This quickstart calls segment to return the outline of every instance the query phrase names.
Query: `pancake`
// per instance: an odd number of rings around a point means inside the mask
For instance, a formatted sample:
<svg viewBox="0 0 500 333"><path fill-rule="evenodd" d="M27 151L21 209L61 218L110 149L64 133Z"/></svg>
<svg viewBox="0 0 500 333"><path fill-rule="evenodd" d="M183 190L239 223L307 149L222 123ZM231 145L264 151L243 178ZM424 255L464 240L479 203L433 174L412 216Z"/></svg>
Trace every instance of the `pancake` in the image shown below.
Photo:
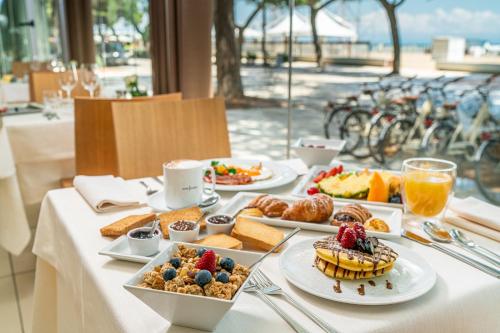
<svg viewBox="0 0 500 333"><path fill-rule="evenodd" d="M394 263L392 263L388 266L384 268L378 269L374 271L353 271L342 268L324 260L319 257L315 257L315 266L322 272L326 275L332 278L336 278L352 280L363 279L371 278L383 275L390 271L394 267Z"/></svg>
<svg viewBox="0 0 500 333"><path fill-rule="evenodd" d="M373 254L363 252L353 249L347 249L342 247L340 243L335 239L335 235L330 237L317 241L313 245L316 250L316 255L320 258L336 266L351 271L376 271L386 268L394 263L398 256L396 252L373 237L370 237L374 250Z"/></svg>

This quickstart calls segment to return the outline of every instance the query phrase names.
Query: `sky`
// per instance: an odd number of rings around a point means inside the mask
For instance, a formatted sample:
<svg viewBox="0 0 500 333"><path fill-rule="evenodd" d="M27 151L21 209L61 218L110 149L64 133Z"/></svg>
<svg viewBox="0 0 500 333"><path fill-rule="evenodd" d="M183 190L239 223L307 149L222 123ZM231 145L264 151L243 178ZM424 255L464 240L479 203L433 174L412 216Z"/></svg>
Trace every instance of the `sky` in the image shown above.
<svg viewBox="0 0 500 333"><path fill-rule="evenodd" d="M478 40L485 40L496 43L500 43L500 0L406 0L398 9L397 15L401 34L401 40L403 44L425 43L430 44L434 36L455 36ZM341 16L355 25L358 29L359 40L370 41L376 43L390 43L390 38L388 22L384 11L379 3L375 0L369 0L349 1L337 0L326 8L331 12ZM236 20L240 22L246 18L253 9L253 5L247 0L235 0ZM268 22L286 13L286 10L275 10L269 14ZM308 11L305 7L297 9L304 14L308 15ZM258 25L261 19L259 15L253 24Z"/></svg>

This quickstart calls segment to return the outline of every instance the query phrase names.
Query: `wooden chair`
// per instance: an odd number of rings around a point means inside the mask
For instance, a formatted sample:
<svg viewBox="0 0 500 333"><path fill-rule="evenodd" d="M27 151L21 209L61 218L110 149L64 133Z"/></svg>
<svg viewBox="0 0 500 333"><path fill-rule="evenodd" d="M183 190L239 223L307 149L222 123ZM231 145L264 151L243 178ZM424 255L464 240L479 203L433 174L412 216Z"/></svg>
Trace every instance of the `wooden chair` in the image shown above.
<svg viewBox="0 0 500 333"><path fill-rule="evenodd" d="M96 175L117 174L118 171L112 110L112 103L119 104L128 104L137 101L162 100L173 101L182 99L182 93L172 93L174 94L159 95L148 97L140 97L132 99L113 99L99 98L79 97L75 98L75 144L76 166L76 174L81 175Z"/></svg>
<svg viewBox="0 0 500 333"><path fill-rule="evenodd" d="M223 97L211 99L194 99L171 102L158 100L127 103L112 103L112 109L117 153L118 175L128 179L133 178L155 176L162 174L162 164L167 161L177 159L205 159L221 157L227 157L231 156L224 101Z"/></svg>
<svg viewBox="0 0 500 333"><path fill-rule="evenodd" d="M31 101L39 103L43 103L43 91L48 90L60 90L59 79L59 73L47 71L40 71L38 72L30 72L29 78L30 98ZM89 96L89 94L83 87L79 80L77 84L72 91L72 97L85 96ZM98 92L95 94L98 95Z"/></svg>
<svg viewBox="0 0 500 333"><path fill-rule="evenodd" d="M15 77L20 79L24 78L25 75L29 75L31 71L31 67L29 62L25 62L15 61L12 64L12 73Z"/></svg>

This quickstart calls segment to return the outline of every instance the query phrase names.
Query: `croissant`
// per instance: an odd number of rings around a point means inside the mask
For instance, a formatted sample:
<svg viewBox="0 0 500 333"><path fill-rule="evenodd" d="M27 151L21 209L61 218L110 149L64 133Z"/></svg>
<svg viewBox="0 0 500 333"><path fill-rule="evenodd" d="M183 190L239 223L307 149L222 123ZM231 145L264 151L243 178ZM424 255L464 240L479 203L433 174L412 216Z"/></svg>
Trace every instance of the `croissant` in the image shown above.
<svg viewBox="0 0 500 333"><path fill-rule="evenodd" d="M346 223L350 226L357 222L364 224L368 219L372 217L372 214L364 207L358 204L349 204L344 207L334 214L332 225L340 226L342 223Z"/></svg>
<svg viewBox="0 0 500 333"><path fill-rule="evenodd" d="M334 207L333 200L329 196L319 193L307 198L300 200L294 202L289 208L285 210L282 216L282 219L306 222L322 222L328 220L332 214Z"/></svg>
<svg viewBox="0 0 500 333"><path fill-rule="evenodd" d="M278 217L282 216L283 212L288 208L288 204L285 202L270 195L264 194L257 197L248 204L247 208L257 208L261 210L265 216L270 217Z"/></svg>

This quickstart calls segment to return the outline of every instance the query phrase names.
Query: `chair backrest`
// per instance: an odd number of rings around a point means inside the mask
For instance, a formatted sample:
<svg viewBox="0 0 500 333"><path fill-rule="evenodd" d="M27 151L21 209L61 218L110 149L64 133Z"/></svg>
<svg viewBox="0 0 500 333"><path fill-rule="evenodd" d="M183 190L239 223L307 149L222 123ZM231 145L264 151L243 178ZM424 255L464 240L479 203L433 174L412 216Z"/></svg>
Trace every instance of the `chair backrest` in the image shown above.
<svg viewBox="0 0 500 333"><path fill-rule="evenodd" d="M159 100L127 103L113 103L112 107L118 163L118 175L125 178L133 178L155 176L162 174L162 163L176 159L195 159L199 160L220 157L227 157L231 156L224 101L223 97L212 99L192 99L172 102Z"/></svg>
<svg viewBox="0 0 500 333"><path fill-rule="evenodd" d="M150 97L140 97L132 99L113 99L99 98L79 97L75 98L75 144L76 166L76 173L80 175L94 175L117 174L118 170L112 110L111 107L112 103L120 104L123 103L131 103L138 100L164 100L173 101L182 99L182 93L172 93L174 94L158 95Z"/></svg>
<svg viewBox="0 0 500 333"><path fill-rule="evenodd" d="M19 78L23 78L25 75L29 75L29 74L31 70L30 66L31 67L29 62L24 62L14 61L12 64L12 73L15 77Z"/></svg>
<svg viewBox="0 0 500 333"><path fill-rule="evenodd" d="M60 74L56 72L44 71L40 71L36 72L30 72L29 77L30 99L31 101L39 103L43 103L43 91L48 90L60 90L59 79ZM83 87L79 80L75 87L72 91L72 97L89 96L89 94Z"/></svg>

